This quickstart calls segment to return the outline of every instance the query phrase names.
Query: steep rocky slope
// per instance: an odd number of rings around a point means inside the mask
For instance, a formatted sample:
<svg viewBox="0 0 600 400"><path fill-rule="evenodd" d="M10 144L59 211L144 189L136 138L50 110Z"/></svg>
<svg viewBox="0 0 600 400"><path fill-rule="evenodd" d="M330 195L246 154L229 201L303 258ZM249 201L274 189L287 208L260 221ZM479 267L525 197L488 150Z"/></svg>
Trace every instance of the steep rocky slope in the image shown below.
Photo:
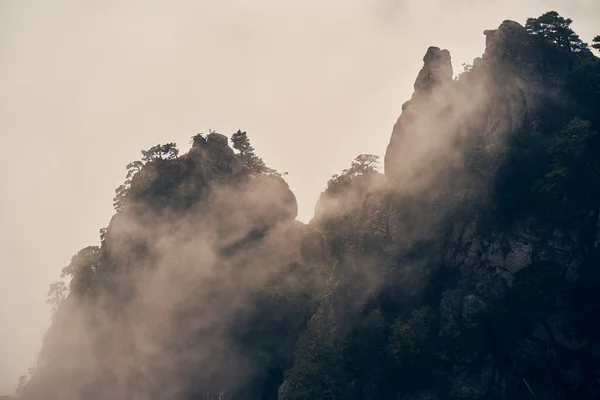
<svg viewBox="0 0 600 400"><path fill-rule="evenodd" d="M455 79L448 50L428 48L410 100L403 105L385 156L385 174L377 172L375 156L359 155L348 169L332 178L317 205L314 219L307 225L295 221L297 204L285 181L257 159L248 143L239 146L240 132L233 134L235 154L224 135L195 136L192 150L180 157L170 144L149 150L142 161L130 164L131 178L117 193L117 212L103 233L101 246L82 249L63 272L72 279L69 296L60 304L46 336L35 374L21 395L27 399L196 399L225 390L225 398L250 399L600 399L600 268L600 141L595 133L600 125L600 62L557 13L548 13L525 24L505 20L496 30L485 31L486 52Z"/></svg>
<svg viewBox="0 0 600 400"><path fill-rule="evenodd" d="M385 156L386 185L371 190L369 200L360 194L366 175L353 180L346 191L357 204L342 217L315 220L310 224L322 233L333 267L324 298L299 344L296 361L280 391L280 399L338 398L461 399L592 399L600 396L599 331L595 318L600 310L596 290L599 275L598 180L596 158L600 149L591 127L597 127L600 96L598 76L582 83L596 88L582 96L573 85L585 68L587 80L599 71L598 59L583 46L563 49L531 29L534 19L525 27L513 21L504 21L497 30L486 31L486 52L464 73L453 80L450 53L435 47L428 48L411 100L404 104ZM341 195L325 193L321 201L328 204ZM573 160L578 156L590 160L581 164Z"/></svg>
<svg viewBox="0 0 600 400"><path fill-rule="evenodd" d="M294 338L311 309L307 305L311 284L311 271L300 264L299 243L305 227L295 220L297 209L295 197L280 176L251 173L229 146L225 136L213 133L204 138L200 137L188 153L180 157L153 159L135 173L124 205L110 222L100 248L86 248L77 254L65 272L72 275L70 295L60 306L46 335L35 375L24 391L25 398L66 399L200 398L206 390L245 393L237 398L259 398L267 388L269 374L281 374L280 364L290 359Z"/></svg>

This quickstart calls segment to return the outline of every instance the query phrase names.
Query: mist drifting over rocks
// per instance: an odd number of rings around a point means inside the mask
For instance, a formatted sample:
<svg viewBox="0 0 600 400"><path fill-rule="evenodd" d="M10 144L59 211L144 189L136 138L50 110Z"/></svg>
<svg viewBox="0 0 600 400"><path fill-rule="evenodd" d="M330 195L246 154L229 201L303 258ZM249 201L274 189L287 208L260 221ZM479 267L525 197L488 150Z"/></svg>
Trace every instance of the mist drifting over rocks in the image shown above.
<svg viewBox="0 0 600 400"><path fill-rule="evenodd" d="M360 154L348 168L328 182L309 225L296 221L297 202L281 174L265 166L240 130L229 139L215 132L194 137L192 148L183 156L170 144L143 151L144 160L130 164L127 183L117 191L115 216L102 234L101 246L82 249L64 271L71 278L69 293L58 305L32 377L19 394L23 399L201 399L209 393L235 399L529 399L595 399L600 393L597 344L600 338L598 324L589 322L600 304L596 293L599 233L600 181L594 159L600 149L594 130L600 124L599 61L569 28L570 22L551 12L521 25L510 20L485 33L485 53L454 78L450 52L433 46L426 51L412 98L403 105L384 158L384 173L378 172L376 156Z"/></svg>

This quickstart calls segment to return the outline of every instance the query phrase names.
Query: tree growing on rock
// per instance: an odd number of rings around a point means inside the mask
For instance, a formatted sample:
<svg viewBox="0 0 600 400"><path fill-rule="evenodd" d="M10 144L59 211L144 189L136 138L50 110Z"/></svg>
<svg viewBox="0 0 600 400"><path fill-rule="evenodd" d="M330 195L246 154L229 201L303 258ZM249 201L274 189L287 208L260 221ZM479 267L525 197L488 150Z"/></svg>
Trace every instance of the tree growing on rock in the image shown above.
<svg viewBox="0 0 600 400"><path fill-rule="evenodd" d="M58 281L51 284L50 285L46 301L52 308L51 310L52 314L55 314L63 300L65 299L68 293L68 289L63 281Z"/></svg>
<svg viewBox="0 0 600 400"><path fill-rule="evenodd" d="M528 18L525 26L528 32L532 35L538 37L555 46L561 49L574 52L578 52L587 49L587 45L579 37L570 27L573 21L569 18L565 19L555 11L550 11L537 18Z"/></svg>
<svg viewBox="0 0 600 400"><path fill-rule="evenodd" d="M594 37L592 46L595 49L600 50L600 35L598 35Z"/></svg>
<svg viewBox="0 0 600 400"><path fill-rule="evenodd" d="M255 173L280 176L281 174L275 170L266 166L262 158L256 155L254 147L251 144L245 131L239 130L230 137L233 145L233 148L239 152L238 155L242 161L250 171Z"/></svg>
<svg viewBox="0 0 600 400"><path fill-rule="evenodd" d="M124 206L128 195L130 191L133 177L141 171L144 166L154 164L159 167L178 159L179 151L175 143L171 142L163 145L156 145L147 150L141 150L142 160L139 160L131 162L126 166L127 172L126 181L115 190L116 195L113 200L113 205L116 211L120 211Z"/></svg>
<svg viewBox="0 0 600 400"><path fill-rule="evenodd" d="M166 143L168 144L154 146L147 150L142 150L142 163L145 164L158 160L170 160L178 158L179 151L177 148L175 143Z"/></svg>
<svg viewBox="0 0 600 400"><path fill-rule="evenodd" d="M575 118L557 134L550 150L552 159L549 171L535 183L533 190L544 198L550 200L552 207L557 208L556 213L561 216L573 215L566 209L579 210L596 205L600 196L600 166L597 160L597 139L598 135L593 129L590 121Z"/></svg>
<svg viewBox="0 0 600 400"><path fill-rule="evenodd" d="M198 133L192 136L192 140L191 142L194 147L198 147L202 145L205 145L207 142L205 135L202 133Z"/></svg>
<svg viewBox="0 0 600 400"><path fill-rule="evenodd" d="M76 277L81 271L87 268L92 268L90 269L95 270L100 258L100 248L97 246L89 246L82 249L76 254L72 258L70 264L66 267L62 269L61 276L63 278L68 276L72 277Z"/></svg>
<svg viewBox="0 0 600 400"><path fill-rule="evenodd" d="M352 162L350 167L344 170L339 174L335 174L328 182L326 192L331 194L336 193L342 190L354 179L360 176L376 173L379 167L379 157L371 154L359 154Z"/></svg>

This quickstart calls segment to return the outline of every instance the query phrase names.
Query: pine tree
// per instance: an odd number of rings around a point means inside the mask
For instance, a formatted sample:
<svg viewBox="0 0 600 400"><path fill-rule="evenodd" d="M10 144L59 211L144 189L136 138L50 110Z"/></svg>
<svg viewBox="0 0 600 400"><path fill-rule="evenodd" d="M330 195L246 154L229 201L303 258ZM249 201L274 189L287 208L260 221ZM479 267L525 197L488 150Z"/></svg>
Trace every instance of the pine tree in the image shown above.
<svg viewBox="0 0 600 400"><path fill-rule="evenodd" d="M530 34L538 37L553 45L565 50L577 52L587 49L587 45L579 37L570 27L573 21L569 18L565 19L555 11L550 11L537 18L528 18L525 27Z"/></svg>
<svg viewBox="0 0 600 400"><path fill-rule="evenodd" d="M238 156L251 172L262 174L275 175L280 175L277 171L266 166L262 158L256 155L254 147L251 145L246 132L239 130L230 137L233 145L233 148L239 152Z"/></svg>

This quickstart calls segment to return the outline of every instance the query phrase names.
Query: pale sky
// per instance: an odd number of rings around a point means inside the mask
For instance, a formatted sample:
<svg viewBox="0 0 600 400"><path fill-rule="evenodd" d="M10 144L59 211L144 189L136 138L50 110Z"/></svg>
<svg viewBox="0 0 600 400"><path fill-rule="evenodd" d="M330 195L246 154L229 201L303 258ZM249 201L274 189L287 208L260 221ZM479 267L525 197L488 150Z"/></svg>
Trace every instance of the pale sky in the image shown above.
<svg viewBox="0 0 600 400"><path fill-rule="evenodd" d="M140 158L140 150L175 140L182 152L187 151L191 135L211 129L229 135L239 129L246 130L258 154L272 167L290 174L286 177L299 202L299 219L306 222L311 218L316 200L330 176L344 169L359 153L373 153L382 157L403 102L409 98L426 49L431 45L449 49L456 72L484 51L484 29L494 29L506 18L524 23L526 18L554 9L574 20L573 26L585 42L600 33L600 0L256 0L210 1L100 0L0 0L0 136L6 151L0 159L0 394L12 392L19 377L33 364L49 321L49 308L44 302L49 284L59 278L60 271L80 248L99 243L98 230L111 220L114 189L124 181L126 163Z"/></svg>

